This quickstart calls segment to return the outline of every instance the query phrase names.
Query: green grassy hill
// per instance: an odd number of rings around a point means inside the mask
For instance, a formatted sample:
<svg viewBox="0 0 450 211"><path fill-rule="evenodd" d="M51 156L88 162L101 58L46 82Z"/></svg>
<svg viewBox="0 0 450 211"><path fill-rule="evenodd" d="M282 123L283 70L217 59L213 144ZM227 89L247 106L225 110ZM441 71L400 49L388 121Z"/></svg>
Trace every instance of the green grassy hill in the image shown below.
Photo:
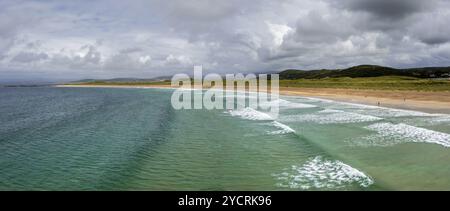
<svg viewBox="0 0 450 211"><path fill-rule="evenodd" d="M358 66L352 67L345 69L340 69L330 70L326 69L318 70L312 70L308 71L291 69L280 72L280 79L285 79L289 80L296 79L315 79L328 78L349 77L353 78L362 77L369 77L392 76L404 76L420 78L450 78L450 67L430 67L422 68L402 69L398 69L387 67L372 65L362 65Z"/></svg>
<svg viewBox="0 0 450 211"><path fill-rule="evenodd" d="M287 87L310 88L331 88L354 89L387 90L433 91L450 91L450 80L437 78L450 78L450 67L442 67L403 69L398 69L387 67L368 65L362 65L345 69L329 70L313 70L309 71L295 70L288 70L280 72L280 87ZM95 80L89 79L70 83L73 84L96 85L129 85L133 86L144 85L170 85L170 79L167 77L162 77L155 79L118 78L106 80Z"/></svg>

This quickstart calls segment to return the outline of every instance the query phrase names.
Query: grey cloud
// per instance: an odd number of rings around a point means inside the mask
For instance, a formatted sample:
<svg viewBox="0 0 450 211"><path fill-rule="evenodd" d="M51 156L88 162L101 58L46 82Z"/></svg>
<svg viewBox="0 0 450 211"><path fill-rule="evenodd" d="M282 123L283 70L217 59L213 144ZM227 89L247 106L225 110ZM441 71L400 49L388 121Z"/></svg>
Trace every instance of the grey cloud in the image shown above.
<svg viewBox="0 0 450 211"><path fill-rule="evenodd" d="M126 54L116 54L107 60L104 66L104 68L111 70L127 71L139 69L138 62L128 55Z"/></svg>
<svg viewBox="0 0 450 211"><path fill-rule="evenodd" d="M325 0L331 7L336 9L335 13L342 13L342 11L346 11L351 18L347 25L351 25L362 31L382 31L390 34L393 36L405 36L409 28L416 22L421 20L425 16L436 12L446 0L429 0L425 1L421 0ZM447 11L449 5L444 6ZM343 24L339 24L339 26L345 26Z"/></svg>
<svg viewBox="0 0 450 211"><path fill-rule="evenodd" d="M253 0L246 1L200 0L189 1L181 0L133 0L125 2L118 0L80 1L24 1L19 4L12 0L3 0L0 4L0 59L0 71L16 69L38 69L49 74L60 71L65 75L83 76L96 74L100 77L128 76L146 77L191 71L193 64L203 65L211 72L257 72L279 70L286 68L299 68L306 69L343 67L363 63L369 63L399 67L431 65L447 67L450 63L450 31L447 26L450 21L450 6L447 0L396 0Z"/></svg>
<svg viewBox="0 0 450 211"><path fill-rule="evenodd" d="M447 26L450 22L450 13L432 13L434 14L423 15L420 19L413 23L409 30L411 35L417 38L423 42L430 45L434 45L446 43L450 41L450 28Z"/></svg>
<svg viewBox="0 0 450 211"><path fill-rule="evenodd" d="M239 1L233 0L224 1L222 0L193 0L189 1L181 0L172 0L170 1L166 1L165 6L167 6L168 11L171 16L175 16L179 18L185 22L187 21L206 22L216 21L228 18L238 11L239 5L240 7Z"/></svg>
<svg viewBox="0 0 450 211"><path fill-rule="evenodd" d="M141 70L145 70L149 68L151 68L152 63L152 59L150 56L146 55L140 55L136 53L142 52L142 48L138 51L137 49L129 49L127 52L127 50L123 52L122 51L112 56L106 60L104 65L102 67L103 69L110 70L122 71Z"/></svg>
<svg viewBox="0 0 450 211"><path fill-rule="evenodd" d="M40 49L42 46L42 42L38 40L37 41L29 42L26 44L26 48L36 50Z"/></svg>
<svg viewBox="0 0 450 211"><path fill-rule="evenodd" d="M138 47L129 47L131 48L127 48L120 50L120 53L124 54L133 53L142 52L143 50L142 48Z"/></svg>
<svg viewBox="0 0 450 211"><path fill-rule="evenodd" d="M421 41L422 41L427 44L434 45L439 44L446 43L450 41L450 37L449 39L448 34L446 35L442 34L440 35L423 35L425 36L421 37Z"/></svg>
<svg viewBox="0 0 450 211"><path fill-rule="evenodd" d="M434 45L446 43L450 41L450 39L448 36L448 34L422 34L424 35L420 35L420 37L419 37L421 41L429 45Z"/></svg>
<svg viewBox="0 0 450 211"><path fill-rule="evenodd" d="M343 16L338 15L334 14L327 18L324 17L324 15L317 11L311 11L307 16L302 18L298 20L296 27L296 33L292 35L297 41L312 43L330 43L335 42L340 39L345 39L356 32L351 26L352 20Z"/></svg>
<svg viewBox="0 0 450 211"><path fill-rule="evenodd" d="M47 63L54 69L69 69L88 70L97 69L97 70L101 69L101 60L102 56L100 51L95 46L91 45L83 45L77 50L81 51L79 52L84 51L83 55L67 55L63 53L66 49L62 49L59 53L53 55L49 58Z"/></svg>
<svg viewBox="0 0 450 211"><path fill-rule="evenodd" d="M12 59L13 62L24 63L28 63L37 61L44 60L49 58L47 54L43 53L24 52L23 52L22 52L18 54Z"/></svg>
<svg viewBox="0 0 450 211"><path fill-rule="evenodd" d="M436 4L435 0L379 0L341 0L335 3L340 5L350 10L357 11L367 12L379 18L386 19L399 19L407 17L413 14L427 10L432 8Z"/></svg>
<svg viewBox="0 0 450 211"><path fill-rule="evenodd" d="M85 45L87 46L84 46L80 49L86 49L88 50L86 54L82 57L81 56L75 57L82 63L84 63L89 64L89 63L93 64L97 64L99 63L101 58L101 54L94 46L90 45Z"/></svg>

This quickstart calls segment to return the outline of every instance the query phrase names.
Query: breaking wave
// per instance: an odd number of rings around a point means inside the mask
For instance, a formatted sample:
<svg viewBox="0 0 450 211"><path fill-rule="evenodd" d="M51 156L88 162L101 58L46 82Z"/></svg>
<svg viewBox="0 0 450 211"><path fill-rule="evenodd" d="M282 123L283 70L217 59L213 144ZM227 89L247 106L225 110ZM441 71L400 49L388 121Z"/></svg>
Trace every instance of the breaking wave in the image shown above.
<svg viewBox="0 0 450 211"><path fill-rule="evenodd" d="M428 143L437 144L441 145L445 147L450 147L450 134L435 131L423 128L407 125L402 123L398 124L386 123L379 123L373 124L364 128L377 132L377 134L361 138L363 139L361 140L367 144L382 146L389 146L402 143L413 142Z"/></svg>
<svg viewBox="0 0 450 211"><path fill-rule="evenodd" d="M295 133L296 131L288 126L279 122L274 120L271 116L263 112L258 111L254 109L248 107L240 110L233 110L226 112L228 113L232 116L234 117L238 117L243 119L257 121L271 121L270 125L274 127L279 129L280 130L272 131L268 132L268 134L273 135L280 135L284 134Z"/></svg>
<svg viewBox="0 0 450 211"><path fill-rule="evenodd" d="M311 122L319 124L332 124L349 123L353 123L366 122L382 120L382 118L377 117L373 116L354 113L337 110L329 109L324 110L320 111L315 114L293 115L288 116L284 117L286 121L305 122Z"/></svg>
<svg viewBox="0 0 450 211"><path fill-rule="evenodd" d="M294 165L290 169L286 169L283 173L273 175L279 182L277 185L284 188L301 189L305 190L312 189L334 189L343 188L351 185L355 185L366 188L374 183L373 179L362 172L340 161L334 161L325 159L320 156L311 159L301 166Z"/></svg>
<svg viewBox="0 0 450 211"><path fill-rule="evenodd" d="M243 119L252 120L268 121L274 119L269 115L267 114L256 110L248 107L247 107L240 110L232 110L228 111L229 114L234 117L239 117Z"/></svg>
<svg viewBox="0 0 450 211"><path fill-rule="evenodd" d="M269 134L278 135L284 134L295 133L296 131L290 127L286 125L276 121L273 121L272 124L274 126L277 128L281 129L276 131L270 132L269 133Z"/></svg>
<svg viewBox="0 0 450 211"><path fill-rule="evenodd" d="M282 108L314 108L318 106L314 105L301 103L297 103L281 99L279 99L277 100L271 101L260 104L260 106L264 107L265 106L269 107L270 106L277 106L277 105Z"/></svg>

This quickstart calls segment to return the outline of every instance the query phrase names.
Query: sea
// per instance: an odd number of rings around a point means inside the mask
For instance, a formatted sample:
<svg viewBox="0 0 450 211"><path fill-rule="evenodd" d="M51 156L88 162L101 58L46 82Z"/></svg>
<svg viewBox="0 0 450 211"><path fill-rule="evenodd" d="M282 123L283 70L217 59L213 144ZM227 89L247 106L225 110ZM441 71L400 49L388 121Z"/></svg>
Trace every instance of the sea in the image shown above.
<svg viewBox="0 0 450 211"><path fill-rule="evenodd" d="M0 89L0 190L227 190L269 191L274 190L301 191L332 190L450 190L450 115L428 113L340 102L316 98L283 96L277 102L281 108L277 118L258 109L246 108L235 110L174 110L171 105L172 89L147 89L127 88L13 87Z"/></svg>

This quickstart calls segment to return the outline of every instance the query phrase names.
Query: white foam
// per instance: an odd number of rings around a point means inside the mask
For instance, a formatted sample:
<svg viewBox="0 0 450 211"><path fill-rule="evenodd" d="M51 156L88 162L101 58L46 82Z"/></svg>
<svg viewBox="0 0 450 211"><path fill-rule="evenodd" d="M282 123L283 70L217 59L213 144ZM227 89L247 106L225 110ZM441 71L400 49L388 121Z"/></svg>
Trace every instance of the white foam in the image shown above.
<svg viewBox="0 0 450 211"><path fill-rule="evenodd" d="M354 123L376 121L383 119L378 117L360 114L330 109L326 109L321 111L316 114L294 115L286 116L285 115L284 120L288 121L303 122L311 122L321 124L333 124Z"/></svg>
<svg viewBox="0 0 450 211"><path fill-rule="evenodd" d="M238 110L234 110L228 111L229 114L234 117L238 117L249 120L255 120L264 121L273 120L273 118L269 115L265 113L258 111L249 107L246 107L246 108Z"/></svg>
<svg viewBox="0 0 450 211"><path fill-rule="evenodd" d="M446 147L450 147L450 134L435 131L423 128L416 127L408 125L402 123L398 124L386 123L376 123L364 128L375 131L379 134L372 136L368 136L363 139L373 142L373 144L382 145L390 145L407 142L417 142L438 144Z"/></svg>
<svg viewBox="0 0 450 211"><path fill-rule="evenodd" d="M432 124L439 124L450 123L450 115L443 115L429 119L425 120L428 122Z"/></svg>
<svg viewBox="0 0 450 211"><path fill-rule="evenodd" d="M366 108L377 109L382 108L382 107L371 105L360 104L347 102L334 101L334 103L338 106L348 107L353 108Z"/></svg>
<svg viewBox="0 0 450 211"><path fill-rule="evenodd" d="M410 110L395 109L387 108L372 108L370 109L364 109L354 110L354 112L367 114L372 115L379 117L433 117L440 116L443 114L433 114L416 111Z"/></svg>
<svg viewBox="0 0 450 211"><path fill-rule="evenodd" d="M280 134L278 135L283 134L295 133L296 131L288 126L277 121L273 121L272 124L274 126L280 129L280 130L275 131L271 132L268 133L270 134L274 134L272 135Z"/></svg>
<svg viewBox="0 0 450 211"><path fill-rule="evenodd" d="M277 100L279 101L278 103L280 107L298 108L313 108L317 107L317 106L309 104L302 103L298 103L285 100L281 99Z"/></svg>
<svg viewBox="0 0 450 211"><path fill-rule="evenodd" d="M309 160L301 166L292 166L291 169L286 169L286 171L280 174L274 174L275 178L281 182L277 184L281 187L296 189L302 189L306 190L311 189L332 189L343 188L350 185L357 185L361 187L368 187L375 182L368 176L362 172L340 161L335 161L323 159L320 155L314 158Z"/></svg>
<svg viewBox="0 0 450 211"><path fill-rule="evenodd" d="M305 97L301 98L304 99L311 100L312 102L316 101L328 103L333 103L329 108L346 109L350 109L356 113L362 113L366 115L370 115L378 117L407 117L411 116L416 117L442 117L441 120L447 122L449 115L442 114L428 113L418 111L401 109L390 108L377 106L373 105L358 104L358 103L343 102L325 99L319 98ZM446 118L442 116L448 116Z"/></svg>
<svg viewBox="0 0 450 211"><path fill-rule="evenodd" d="M330 109L325 109L317 112L320 113L325 114L336 113L342 113L345 111Z"/></svg>
<svg viewBox="0 0 450 211"><path fill-rule="evenodd" d="M265 107L279 106L281 108L313 108L317 107L317 106L309 104L299 103L297 103L289 101L282 99L278 99L276 100L272 100L267 102L261 103L260 102L260 107L264 108Z"/></svg>
<svg viewBox="0 0 450 211"><path fill-rule="evenodd" d="M442 114L434 114L417 111L391 108L383 107L372 105L359 104L355 103L346 102L342 102L317 98L306 98L309 99L315 99L320 100L323 102L334 103L328 108L346 109L350 109L354 112L358 113L362 113L379 117L405 117L410 116L425 117L429 117L442 116Z"/></svg>
<svg viewBox="0 0 450 211"><path fill-rule="evenodd" d="M334 103L337 102L332 100L320 98L306 97L301 97L300 99L310 100L308 101L313 102L321 102L330 103Z"/></svg>

